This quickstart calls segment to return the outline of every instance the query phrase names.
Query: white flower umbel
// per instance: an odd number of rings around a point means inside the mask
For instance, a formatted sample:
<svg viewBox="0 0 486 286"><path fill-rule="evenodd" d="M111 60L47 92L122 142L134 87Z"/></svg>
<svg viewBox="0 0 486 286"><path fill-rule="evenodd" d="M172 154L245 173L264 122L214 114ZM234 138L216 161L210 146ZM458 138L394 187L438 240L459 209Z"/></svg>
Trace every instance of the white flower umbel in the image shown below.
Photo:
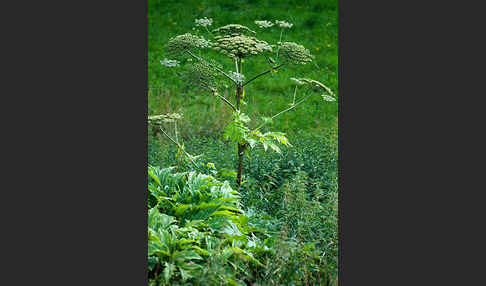
<svg viewBox="0 0 486 286"><path fill-rule="evenodd" d="M214 21L210 18L205 17L201 19L197 19L195 20L196 26L200 26L204 27L211 26L213 22Z"/></svg>
<svg viewBox="0 0 486 286"><path fill-rule="evenodd" d="M168 60L166 57L165 59L160 61L160 62L163 66L170 67L175 67L179 66L179 64L180 62L176 60Z"/></svg>
<svg viewBox="0 0 486 286"><path fill-rule="evenodd" d="M299 85L304 85L304 82L303 82L296 78L291 77L290 79L295 82Z"/></svg>
<svg viewBox="0 0 486 286"><path fill-rule="evenodd" d="M281 21L277 20L274 22L279 25L282 28L290 28L294 25L285 21Z"/></svg>
<svg viewBox="0 0 486 286"><path fill-rule="evenodd" d="M256 45L255 43L255 48L261 52L266 51L272 52L272 47L269 45L265 43L257 43Z"/></svg>
<svg viewBox="0 0 486 286"><path fill-rule="evenodd" d="M245 81L245 76L243 74L231 71L230 70L229 75L230 77L238 83L241 83Z"/></svg>
<svg viewBox="0 0 486 286"><path fill-rule="evenodd" d="M268 28L273 26L274 25L273 23L269 21L264 20L262 21L255 21L255 25L256 24L261 28Z"/></svg>
<svg viewBox="0 0 486 286"><path fill-rule="evenodd" d="M200 48L206 48L211 47L211 42L205 39L203 38L205 37L203 37L199 38L196 42L196 46Z"/></svg>
<svg viewBox="0 0 486 286"><path fill-rule="evenodd" d="M333 102L337 100L335 98L328 95L323 94L321 95L324 100L326 101Z"/></svg>

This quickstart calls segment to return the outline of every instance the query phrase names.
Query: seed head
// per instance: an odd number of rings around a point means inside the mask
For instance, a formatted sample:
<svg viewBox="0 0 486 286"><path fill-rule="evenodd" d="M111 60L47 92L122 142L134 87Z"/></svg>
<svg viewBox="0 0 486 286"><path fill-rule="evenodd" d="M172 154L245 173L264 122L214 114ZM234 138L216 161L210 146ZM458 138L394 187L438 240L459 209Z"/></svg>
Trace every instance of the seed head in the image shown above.
<svg viewBox="0 0 486 286"><path fill-rule="evenodd" d="M195 36L189 33L185 33L187 34L179 35L170 39L166 48L167 54L172 55L176 55L181 53L187 50L191 50L197 48L206 48L211 46L210 42L202 37Z"/></svg>
<svg viewBox="0 0 486 286"><path fill-rule="evenodd" d="M219 28L213 30L213 32L218 33L222 35L229 35L233 34L237 35L246 34L256 34L256 32L251 30L247 27L242 25L236 24L228 24L230 25L223 26Z"/></svg>
<svg viewBox="0 0 486 286"><path fill-rule="evenodd" d="M236 35L230 34L232 35L219 36L215 37L216 42L213 46L213 49L231 58L243 58L261 53L267 51L271 51L272 49L270 45L267 42L259 40L254 37L236 34Z"/></svg>
<svg viewBox="0 0 486 286"><path fill-rule="evenodd" d="M297 44L293 42L285 42L280 44L280 54L285 58L291 63L298 64L305 64L309 62L311 62L314 57L314 56L310 54L310 51L303 46Z"/></svg>

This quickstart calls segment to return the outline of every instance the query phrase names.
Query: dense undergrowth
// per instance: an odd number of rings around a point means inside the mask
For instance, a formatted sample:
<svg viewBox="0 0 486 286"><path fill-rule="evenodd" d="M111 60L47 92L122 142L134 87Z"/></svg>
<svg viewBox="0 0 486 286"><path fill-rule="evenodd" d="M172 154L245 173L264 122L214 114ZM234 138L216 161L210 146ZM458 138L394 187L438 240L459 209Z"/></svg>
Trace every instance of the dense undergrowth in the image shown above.
<svg viewBox="0 0 486 286"><path fill-rule="evenodd" d="M337 220L338 193L337 186L337 145L335 132L328 132L324 135L302 137L292 142L293 147L282 150L282 154L266 152L259 150L253 153L251 157L246 159L245 182L238 192L238 207L254 226L259 226L261 243L272 241L271 250L261 262L264 267L255 265L250 275L246 272L239 272L226 276L236 281L245 281L262 285L324 285L337 282L338 233ZM207 163L197 168L198 173L210 176L222 182L227 180L227 186L235 190L233 166L236 161L232 143L224 141L216 136L210 137L192 138L185 147L194 154L202 154L201 160ZM195 167L183 163L174 146L168 145L161 139L151 138L149 146L149 164L160 167L175 166L173 172L191 172ZM243 235L246 226L238 224L239 220L235 219L235 224ZM257 260L263 258L251 249L247 249ZM245 239L249 239L257 233L245 233ZM231 245L221 237L223 245ZM203 259L204 268L208 262Z"/></svg>

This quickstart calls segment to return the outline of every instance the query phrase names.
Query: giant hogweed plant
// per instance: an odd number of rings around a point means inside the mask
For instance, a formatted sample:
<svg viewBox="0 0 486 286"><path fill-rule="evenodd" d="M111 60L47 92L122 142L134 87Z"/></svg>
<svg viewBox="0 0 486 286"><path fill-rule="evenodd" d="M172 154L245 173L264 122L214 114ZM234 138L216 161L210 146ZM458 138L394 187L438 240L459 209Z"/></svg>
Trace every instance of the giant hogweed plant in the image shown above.
<svg viewBox="0 0 486 286"><path fill-rule="evenodd" d="M271 123L277 117L297 107L313 94L320 94L325 101L331 102L336 101L335 96L331 90L322 83L316 80L307 78L291 78L295 83L292 101L287 108L269 117L262 117L260 125L253 129L249 127L249 123L252 119L242 110L246 90L251 83L275 72L279 69L286 67L293 68L310 63L314 57L305 47L293 42L282 42L283 31L290 28L294 25L281 20L274 23L281 28L279 41L275 44L270 44L255 37L256 32L245 26L237 24L229 24L210 31L208 27L212 25L212 19L205 18L196 20L196 26L203 27L206 37L194 28L195 34L188 33L170 38L165 48L166 56L174 59L164 59L160 64L171 68L182 67L186 73L177 73L181 79L195 87L199 87L223 101L233 112L232 120L226 127L224 133L224 139L230 139L237 144L237 153L238 163L236 181L238 186L242 184L243 160L245 154L249 154L249 150L259 146L281 153L278 144L286 146L292 146L284 133L271 131L265 132L261 131L264 126ZM261 56L270 65L269 69L255 73L247 79L243 72L244 61ZM220 63L208 58L211 54L201 55L206 49L224 55L235 69L229 71ZM235 89L234 98L227 98L221 95L223 89L227 88L229 84L233 85ZM262 29L271 28L275 24L268 21L254 21ZM303 86L303 94L298 99L297 92L298 86ZM244 70L248 75L252 72ZM177 144L177 140L171 140Z"/></svg>

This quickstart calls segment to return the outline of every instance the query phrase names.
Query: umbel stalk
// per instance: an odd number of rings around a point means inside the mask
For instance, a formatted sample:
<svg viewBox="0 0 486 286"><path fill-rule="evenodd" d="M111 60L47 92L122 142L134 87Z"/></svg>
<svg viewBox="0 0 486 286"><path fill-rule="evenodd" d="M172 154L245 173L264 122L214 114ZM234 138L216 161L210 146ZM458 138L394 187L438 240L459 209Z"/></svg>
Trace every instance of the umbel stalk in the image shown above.
<svg viewBox="0 0 486 286"><path fill-rule="evenodd" d="M248 145L244 144L238 143L238 152L237 156L238 160L237 181L236 182L239 187L241 184L242 178L243 164L244 152L247 146ZM243 87L242 83L237 85L236 94L236 107L238 111L240 110L240 106L241 96L243 92Z"/></svg>

